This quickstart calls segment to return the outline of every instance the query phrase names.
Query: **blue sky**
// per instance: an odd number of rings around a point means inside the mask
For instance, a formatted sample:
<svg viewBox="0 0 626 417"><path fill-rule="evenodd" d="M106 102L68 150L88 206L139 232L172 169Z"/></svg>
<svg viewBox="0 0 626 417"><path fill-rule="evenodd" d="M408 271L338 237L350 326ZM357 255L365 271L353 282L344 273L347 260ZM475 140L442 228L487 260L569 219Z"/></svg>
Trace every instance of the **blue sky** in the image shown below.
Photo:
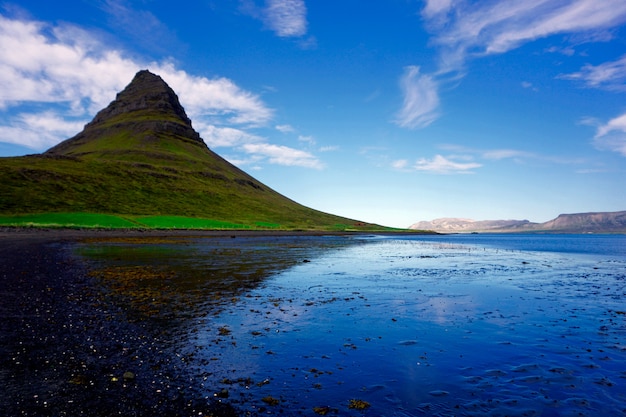
<svg viewBox="0 0 626 417"><path fill-rule="evenodd" d="M76 133L144 68L158 74L176 91L193 124L211 149L289 198L319 210L389 226L406 227L417 221L445 217L547 221L562 213L626 210L626 3L622 0L432 0L340 1L274 0L192 0L181 2L157 0L0 1L0 156L14 156L41 152Z"/></svg>

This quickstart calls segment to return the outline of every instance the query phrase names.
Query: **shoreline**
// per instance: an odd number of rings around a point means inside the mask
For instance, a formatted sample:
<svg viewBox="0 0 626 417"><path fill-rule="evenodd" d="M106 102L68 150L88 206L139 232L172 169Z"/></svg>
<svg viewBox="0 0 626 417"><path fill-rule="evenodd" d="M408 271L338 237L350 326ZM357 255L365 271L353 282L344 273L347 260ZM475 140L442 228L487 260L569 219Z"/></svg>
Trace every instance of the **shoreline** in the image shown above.
<svg viewBox="0 0 626 417"><path fill-rule="evenodd" d="M85 228L81 229L65 228L33 228L11 227L0 227L0 248L6 245L7 241L39 242L52 241L75 241L94 238L145 237L195 237L199 238L206 237L226 238L239 237L266 237L289 236L352 236L375 235L395 236L400 235L435 235L440 234L435 232L385 231L334 231L312 230L210 230L188 229L97 229Z"/></svg>

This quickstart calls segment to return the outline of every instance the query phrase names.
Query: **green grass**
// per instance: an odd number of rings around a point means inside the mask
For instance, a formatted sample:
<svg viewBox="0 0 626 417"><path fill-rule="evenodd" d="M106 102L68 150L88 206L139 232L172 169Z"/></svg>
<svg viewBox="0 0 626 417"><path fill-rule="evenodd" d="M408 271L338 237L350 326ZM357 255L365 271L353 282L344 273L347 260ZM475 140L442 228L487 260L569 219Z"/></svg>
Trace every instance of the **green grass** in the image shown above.
<svg viewBox="0 0 626 417"><path fill-rule="evenodd" d="M96 228L119 229L139 228L150 229L207 229L211 230L226 229L250 229L250 226L221 221L177 216L123 216L87 213L44 213L38 214L11 216L0 216L0 226L27 227L52 227L75 228Z"/></svg>
<svg viewBox="0 0 626 417"><path fill-rule="evenodd" d="M102 214L84 213L44 213L40 214L35 214L12 216L0 216L0 226L31 227L66 227L70 228L74 227L79 228L137 228L142 226L134 222L119 216Z"/></svg>
<svg viewBox="0 0 626 417"><path fill-rule="evenodd" d="M250 227L246 225L208 219L194 218L179 216L148 216L144 217L135 217L133 220L147 228L164 229L209 229L213 230L222 229L250 229Z"/></svg>
<svg viewBox="0 0 626 417"><path fill-rule="evenodd" d="M277 223L261 222L254 222L247 224L201 218L178 216L140 216L87 213L41 213L39 214L13 215L0 215L0 226L17 227L77 228L133 229L173 229L206 230L275 230L302 229L299 227L286 228ZM338 231L345 231L356 230L350 225L336 224L331 227L319 228L319 230Z"/></svg>
<svg viewBox="0 0 626 417"><path fill-rule="evenodd" d="M66 212L64 213L47 213L16 215L0 215L0 227L30 227L53 228L136 229L162 229L169 230L173 229L196 230L309 230L332 231L393 231L398 229L389 228L373 225L369 227L356 227L352 224L336 224L328 226L320 226L304 228L299 225L294 225L287 227L277 223L263 222L252 222L247 224L201 218L178 216L142 216L105 214L74 212Z"/></svg>

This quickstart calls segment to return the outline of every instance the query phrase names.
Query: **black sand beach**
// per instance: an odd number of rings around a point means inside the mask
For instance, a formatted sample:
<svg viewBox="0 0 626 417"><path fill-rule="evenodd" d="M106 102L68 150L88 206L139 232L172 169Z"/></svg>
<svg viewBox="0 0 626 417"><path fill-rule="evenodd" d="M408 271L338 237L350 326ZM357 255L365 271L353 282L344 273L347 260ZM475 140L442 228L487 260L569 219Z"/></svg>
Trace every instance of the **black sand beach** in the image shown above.
<svg viewBox="0 0 626 417"><path fill-rule="evenodd" d="M183 370L173 359L176 355L165 335L144 321L128 318L123 308L113 302L105 290L71 254L73 242L89 237L106 237L119 236L120 232L100 232L73 230L27 230L5 229L0 232L0 286L1 290L0 319L0 406L3 416L136 416L151 415L168 416L237 415L231 407L212 398L204 398L194 391ZM124 236L145 236L146 232L126 232ZM166 233L170 236L184 233Z"/></svg>

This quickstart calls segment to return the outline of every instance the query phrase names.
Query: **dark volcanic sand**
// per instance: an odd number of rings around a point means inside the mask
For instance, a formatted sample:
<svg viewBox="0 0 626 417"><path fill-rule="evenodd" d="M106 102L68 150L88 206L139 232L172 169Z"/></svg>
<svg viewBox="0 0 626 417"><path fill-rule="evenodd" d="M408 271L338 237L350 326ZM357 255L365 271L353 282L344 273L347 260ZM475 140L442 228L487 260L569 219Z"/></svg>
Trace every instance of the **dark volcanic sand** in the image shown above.
<svg viewBox="0 0 626 417"><path fill-rule="evenodd" d="M204 398L192 389L192 385L169 342L172 335L164 334L148 322L127 317L123 307L113 302L107 291L71 253L74 240L95 234L91 232L64 230L26 230L2 229L0 233L0 371L0 411L1 416L168 416L237 415L230 406L211 398ZM108 237L116 233L100 232L95 236ZM143 237L147 233L134 232Z"/></svg>

